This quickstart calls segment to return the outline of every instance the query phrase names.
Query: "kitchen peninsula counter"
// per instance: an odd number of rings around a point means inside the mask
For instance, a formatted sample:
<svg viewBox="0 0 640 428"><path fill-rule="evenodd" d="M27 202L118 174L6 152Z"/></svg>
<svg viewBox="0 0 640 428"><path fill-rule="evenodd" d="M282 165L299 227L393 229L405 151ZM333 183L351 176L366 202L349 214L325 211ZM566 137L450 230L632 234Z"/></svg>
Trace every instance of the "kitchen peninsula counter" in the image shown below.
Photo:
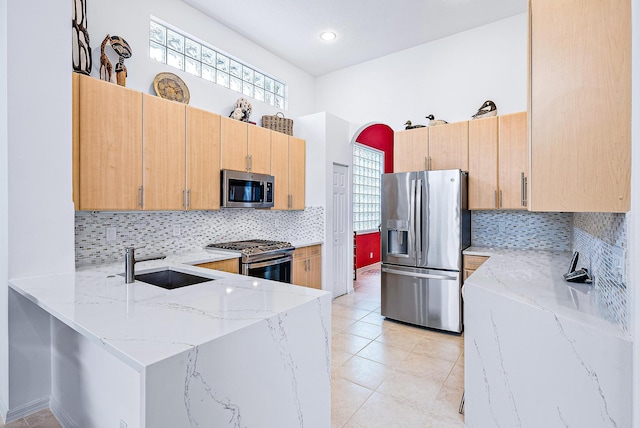
<svg viewBox="0 0 640 428"><path fill-rule="evenodd" d="M73 273L10 280L10 285L20 306L31 302L51 315L52 372L65 372L62 376L52 373L56 384L52 389L52 409L74 426L112 427L117 425L98 416L107 408L115 415L125 415L127 427L165 427L207 425L228 426L299 426L304 417L305 425L322 427L330 425L330 293L302 287L202 268L189 265L230 258L229 253L198 251L161 260L136 263L137 273L166 267L206 277L213 280L173 290L167 290L138 281L124 284L124 263L81 268ZM112 387L86 382L78 383L85 371L115 379ZM95 356L96 362L80 360L75 367L64 363L76 359L78 349ZM73 405L79 388L84 396L95 398L85 409ZM124 384L136 391L121 392Z"/></svg>
<svg viewBox="0 0 640 428"><path fill-rule="evenodd" d="M565 281L562 274L567 272L572 253L553 251L512 250L471 247L463 254L490 256L465 282L463 287L465 336L465 421L467 427L503 426L629 426L631 422L632 394L631 374L632 343L628 334L618 325L608 320L602 295L590 284L574 284Z"/></svg>

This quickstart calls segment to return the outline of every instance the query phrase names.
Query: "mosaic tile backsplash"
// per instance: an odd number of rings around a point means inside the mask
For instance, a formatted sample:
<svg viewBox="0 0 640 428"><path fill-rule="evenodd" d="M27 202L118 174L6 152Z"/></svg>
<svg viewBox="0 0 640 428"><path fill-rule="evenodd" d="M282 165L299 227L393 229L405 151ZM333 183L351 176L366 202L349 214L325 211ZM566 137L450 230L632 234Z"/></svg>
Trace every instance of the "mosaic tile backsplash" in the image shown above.
<svg viewBox="0 0 640 428"><path fill-rule="evenodd" d="M282 240L294 242L320 242L324 240L324 207L308 207L303 211L274 211L247 209L224 209L217 211L141 212L89 212L77 211L75 217L75 254L77 267L93 264L115 262L122 259L125 247L129 246L140 247L145 246L143 254L187 251L201 248L210 243L250 239L261 239ZM107 240L107 228L115 228L115 241Z"/></svg>
<svg viewBox="0 0 640 428"><path fill-rule="evenodd" d="M521 211L494 210L496 211L472 211L472 245L476 246L500 248L569 251L571 247L572 233L572 215L568 213L545 213Z"/></svg>
<svg viewBox="0 0 640 428"><path fill-rule="evenodd" d="M629 260L627 242L627 218L626 214L604 213L574 213L573 218L573 250L580 253L578 264L577 268L586 267L595 278L594 287L597 302L601 312L606 318L620 326L627 333L630 313L629 305L631 300L628 295L627 283L628 285Z"/></svg>

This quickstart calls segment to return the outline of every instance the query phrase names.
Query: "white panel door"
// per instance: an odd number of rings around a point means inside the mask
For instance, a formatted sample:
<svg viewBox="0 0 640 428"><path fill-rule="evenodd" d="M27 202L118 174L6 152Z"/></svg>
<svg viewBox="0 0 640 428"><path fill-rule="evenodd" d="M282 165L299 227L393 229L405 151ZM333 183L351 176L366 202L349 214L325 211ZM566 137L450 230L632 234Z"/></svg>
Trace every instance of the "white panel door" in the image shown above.
<svg viewBox="0 0 640 428"><path fill-rule="evenodd" d="M332 289L334 298L347 293L349 273L348 268L351 255L348 249L348 232L349 212L347 184L348 167L342 165L334 164L333 169L333 270Z"/></svg>

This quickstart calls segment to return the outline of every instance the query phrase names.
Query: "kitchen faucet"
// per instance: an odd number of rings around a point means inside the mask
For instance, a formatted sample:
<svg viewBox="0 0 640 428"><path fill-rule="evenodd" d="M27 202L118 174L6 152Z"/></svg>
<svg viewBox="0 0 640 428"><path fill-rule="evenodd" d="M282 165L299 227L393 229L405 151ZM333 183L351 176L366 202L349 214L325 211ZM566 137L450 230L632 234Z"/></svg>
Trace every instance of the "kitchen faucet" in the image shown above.
<svg viewBox="0 0 640 428"><path fill-rule="evenodd" d="M135 263L140 262L154 260L158 260L166 258L166 255L153 255L136 259L134 254L135 248L133 247L125 247L125 283L127 284L135 282Z"/></svg>

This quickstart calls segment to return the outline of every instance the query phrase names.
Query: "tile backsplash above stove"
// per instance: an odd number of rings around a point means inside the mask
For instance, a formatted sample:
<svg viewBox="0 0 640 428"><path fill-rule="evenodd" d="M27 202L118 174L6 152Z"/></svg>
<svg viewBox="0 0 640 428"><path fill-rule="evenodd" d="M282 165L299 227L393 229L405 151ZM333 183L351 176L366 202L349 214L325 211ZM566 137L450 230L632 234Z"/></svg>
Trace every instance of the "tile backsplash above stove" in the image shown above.
<svg viewBox="0 0 640 428"><path fill-rule="evenodd" d="M225 209L218 211L140 212L94 212L78 211L75 215L75 247L76 267L100 263L116 262L122 259L125 246L144 247L143 253L173 253L201 248L210 243L250 239L263 239L300 242L321 242L324 238L324 207L308 207L303 211L272 211L248 209Z"/></svg>

